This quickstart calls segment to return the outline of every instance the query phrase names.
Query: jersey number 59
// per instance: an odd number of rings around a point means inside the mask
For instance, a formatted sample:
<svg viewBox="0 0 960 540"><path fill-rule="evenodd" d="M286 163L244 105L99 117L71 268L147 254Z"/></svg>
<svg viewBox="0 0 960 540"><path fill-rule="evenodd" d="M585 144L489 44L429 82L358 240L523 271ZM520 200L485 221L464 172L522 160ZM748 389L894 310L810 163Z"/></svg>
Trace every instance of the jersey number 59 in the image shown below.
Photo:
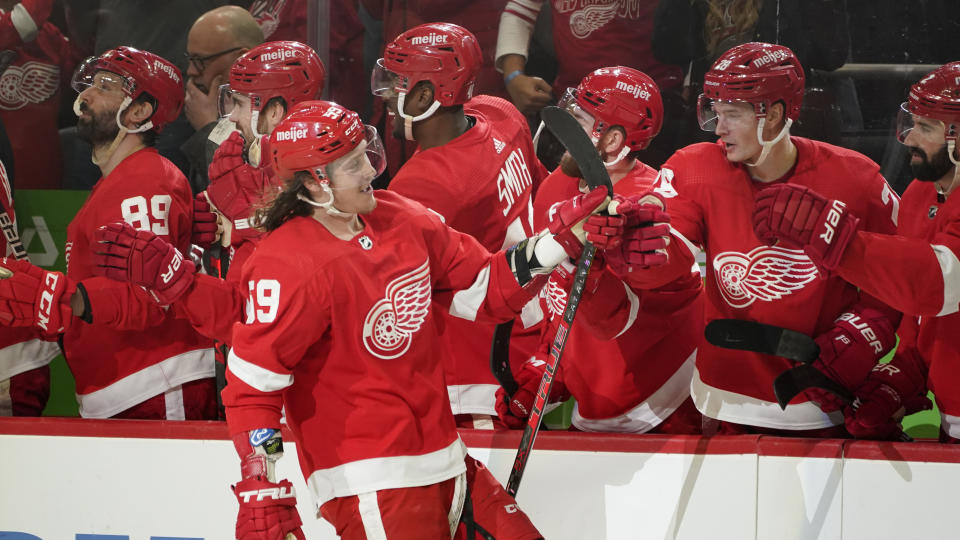
<svg viewBox="0 0 960 540"><path fill-rule="evenodd" d="M248 281L249 294L246 306L246 324L250 324L255 321L261 323L268 324L273 322L277 314L279 304L280 284L277 280L272 279L254 280Z"/></svg>

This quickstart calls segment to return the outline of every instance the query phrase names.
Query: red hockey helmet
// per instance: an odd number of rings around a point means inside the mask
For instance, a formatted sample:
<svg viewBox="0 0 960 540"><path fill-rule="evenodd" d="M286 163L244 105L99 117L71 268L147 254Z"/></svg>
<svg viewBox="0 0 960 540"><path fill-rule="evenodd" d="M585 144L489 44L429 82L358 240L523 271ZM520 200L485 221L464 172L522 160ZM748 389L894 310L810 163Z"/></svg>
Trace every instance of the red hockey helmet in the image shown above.
<svg viewBox="0 0 960 540"><path fill-rule="evenodd" d="M451 106L466 103L473 95L477 75L483 61L480 46L474 35L465 28L449 23L428 23L413 28L399 35L385 47L384 56L378 62L371 81L374 95L383 95L386 91L409 92L415 84L423 80L431 81L435 89L435 99L443 106Z"/></svg>
<svg viewBox="0 0 960 540"><path fill-rule="evenodd" d="M261 44L251 49L239 57L230 68L229 83L220 87L220 112L222 116L229 116L235 102L232 97L235 92L250 98L252 111L259 113L271 98L279 97L284 100L288 111L299 102L318 98L323 90L325 82L325 68L320 58L312 48L302 43L294 41L275 41Z"/></svg>
<svg viewBox="0 0 960 540"><path fill-rule="evenodd" d="M155 99L156 103L155 109L149 121L153 130L159 133L164 126L177 118L183 106L184 94L184 87L181 73L175 65L158 55L126 46L122 46L105 52L99 56L87 58L75 71L71 83L72 89L81 92L93 84L95 74L104 71L120 76L122 90L132 102L145 92Z"/></svg>
<svg viewBox="0 0 960 540"><path fill-rule="evenodd" d="M574 102L594 119L593 136L600 137L609 127L619 125L626 131L626 144L632 150L643 150L659 132L663 123L663 105L659 90L655 82L648 76L640 71L629 67L618 66L597 69L585 77L575 89L568 89L567 94L560 103L561 107L569 106Z"/></svg>
<svg viewBox="0 0 960 540"><path fill-rule="evenodd" d="M944 136L946 141L956 141L960 132L960 62L950 62L931 72L911 87L907 101L902 104L898 118L897 138L902 142L914 127L913 115L939 121L944 124Z"/></svg>
<svg viewBox="0 0 960 540"><path fill-rule="evenodd" d="M701 126L705 129L712 131L711 123L716 118L710 106L713 100L733 102L739 101L753 104L756 115L764 115L775 102L783 101L785 109L785 116L794 121L799 117L804 91L805 78L803 69L792 50L781 45L753 42L733 47L717 59L704 78L703 92L698 102L698 114Z"/></svg>
<svg viewBox="0 0 960 540"><path fill-rule="evenodd" d="M310 171L320 182L325 176L323 170L325 166L349 153L365 140L367 144L366 153L378 176L383 172L386 163L384 150L376 131L373 127L362 124L358 114L332 102L318 100L300 103L279 123L270 136L269 146L275 171L279 179L291 179L297 171ZM319 169L322 174L316 174Z"/></svg>

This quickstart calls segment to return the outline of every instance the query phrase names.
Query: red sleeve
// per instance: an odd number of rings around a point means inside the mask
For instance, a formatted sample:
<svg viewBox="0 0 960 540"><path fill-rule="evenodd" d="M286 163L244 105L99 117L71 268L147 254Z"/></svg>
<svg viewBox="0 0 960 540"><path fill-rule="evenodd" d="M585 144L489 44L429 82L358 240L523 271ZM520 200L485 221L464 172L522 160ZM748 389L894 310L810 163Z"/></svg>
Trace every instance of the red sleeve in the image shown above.
<svg viewBox="0 0 960 540"><path fill-rule="evenodd" d="M82 285L87 294L93 324L108 326L123 330L145 330L163 322L166 312L150 296L144 289L125 282L114 281L105 277L90 277L82 280Z"/></svg>
<svg viewBox="0 0 960 540"><path fill-rule="evenodd" d="M27 41L31 41L36 38L39 28L43 26L52 11L53 0L22 0L9 11L5 11L0 14L0 48L15 48Z"/></svg>
<svg viewBox="0 0 960 540"><path fill-rule="evenodd" d="M267 256L251 258L244 269L242 282L251 283L244 322L235 324L233 332L233 346L227 361L227 385L222 394L231 433L278 425L282 403L282 391L293 384L293 369L302 359L309 348L319 341L328 328L331 321L323 271L307 271L296 263Z"/></svg>
<svg viewBox="0 0 960 540"><path fill-rule="evenodd" d="M394 178L390 182L389 190L418 202L442 217L445 223L453 223L457 220L458 214L463 205L460 195L451 190L452 184L447 174L431 168L425 167L426 161L413 159L405 164Z"/></svg>
<svg viewBox="0 0 960 540"><path fill-rule="evenodd" d="M194 283L186 294L172 306L176 317L188 320L195 330L203 335L230 345L232 341L232 330L235 323L243 320L246 292L240 289L237 283L227 281L204 274L197 274Z"/></svg>

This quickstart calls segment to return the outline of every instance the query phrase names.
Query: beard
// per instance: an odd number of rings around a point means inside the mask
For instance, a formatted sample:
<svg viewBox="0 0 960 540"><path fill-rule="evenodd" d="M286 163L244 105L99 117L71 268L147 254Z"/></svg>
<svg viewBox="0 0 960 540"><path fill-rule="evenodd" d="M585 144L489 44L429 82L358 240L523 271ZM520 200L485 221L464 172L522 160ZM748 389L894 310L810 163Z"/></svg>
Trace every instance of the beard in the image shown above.
<svg viewBox="0 0 960 540"><path fill-rule="evenodd" d="M921 181L937 181L944 177L954 166L949 158L946 144L929 159L925 152L917 147L909 147L911 157L916 156L922 160L918 163L911 160L910 165L915 178Z"/></svg>
<svg viewBox="0 0 960 540"><path fill-rule="evenodd" d="M93 113L91 116L78 118L77 127L78 136L83 140L95 147L111 143L116 137L119 132L119 127L115 120L115 110L112 113L108 112ZM89 112L89 108L85 103L81 103L80 107L81 111Z"/></svg>

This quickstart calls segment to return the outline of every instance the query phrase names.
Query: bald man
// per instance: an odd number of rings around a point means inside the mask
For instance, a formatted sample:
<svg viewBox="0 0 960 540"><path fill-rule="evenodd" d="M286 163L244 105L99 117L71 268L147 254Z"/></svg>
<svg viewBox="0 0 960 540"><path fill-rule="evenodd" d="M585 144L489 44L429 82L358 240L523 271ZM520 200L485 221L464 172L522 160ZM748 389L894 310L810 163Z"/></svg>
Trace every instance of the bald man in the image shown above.
<svg viewBox="0 0 960 540"><path fill-rule="evenodd" d="M202 191L208 185L207 169L216 147L232 131L233 125L228 122L218 128L218 89L220 84L226 84L230 67L239 56L264 41L263 33L252 15L246 10L237 6L223 6L204 13L193 23L187 38L187 55L189 60L186 73L187 79L184 107L184 112L191 125L197 132L180 147L190 160L190 173L188 177L195 192Z"/></svg>

